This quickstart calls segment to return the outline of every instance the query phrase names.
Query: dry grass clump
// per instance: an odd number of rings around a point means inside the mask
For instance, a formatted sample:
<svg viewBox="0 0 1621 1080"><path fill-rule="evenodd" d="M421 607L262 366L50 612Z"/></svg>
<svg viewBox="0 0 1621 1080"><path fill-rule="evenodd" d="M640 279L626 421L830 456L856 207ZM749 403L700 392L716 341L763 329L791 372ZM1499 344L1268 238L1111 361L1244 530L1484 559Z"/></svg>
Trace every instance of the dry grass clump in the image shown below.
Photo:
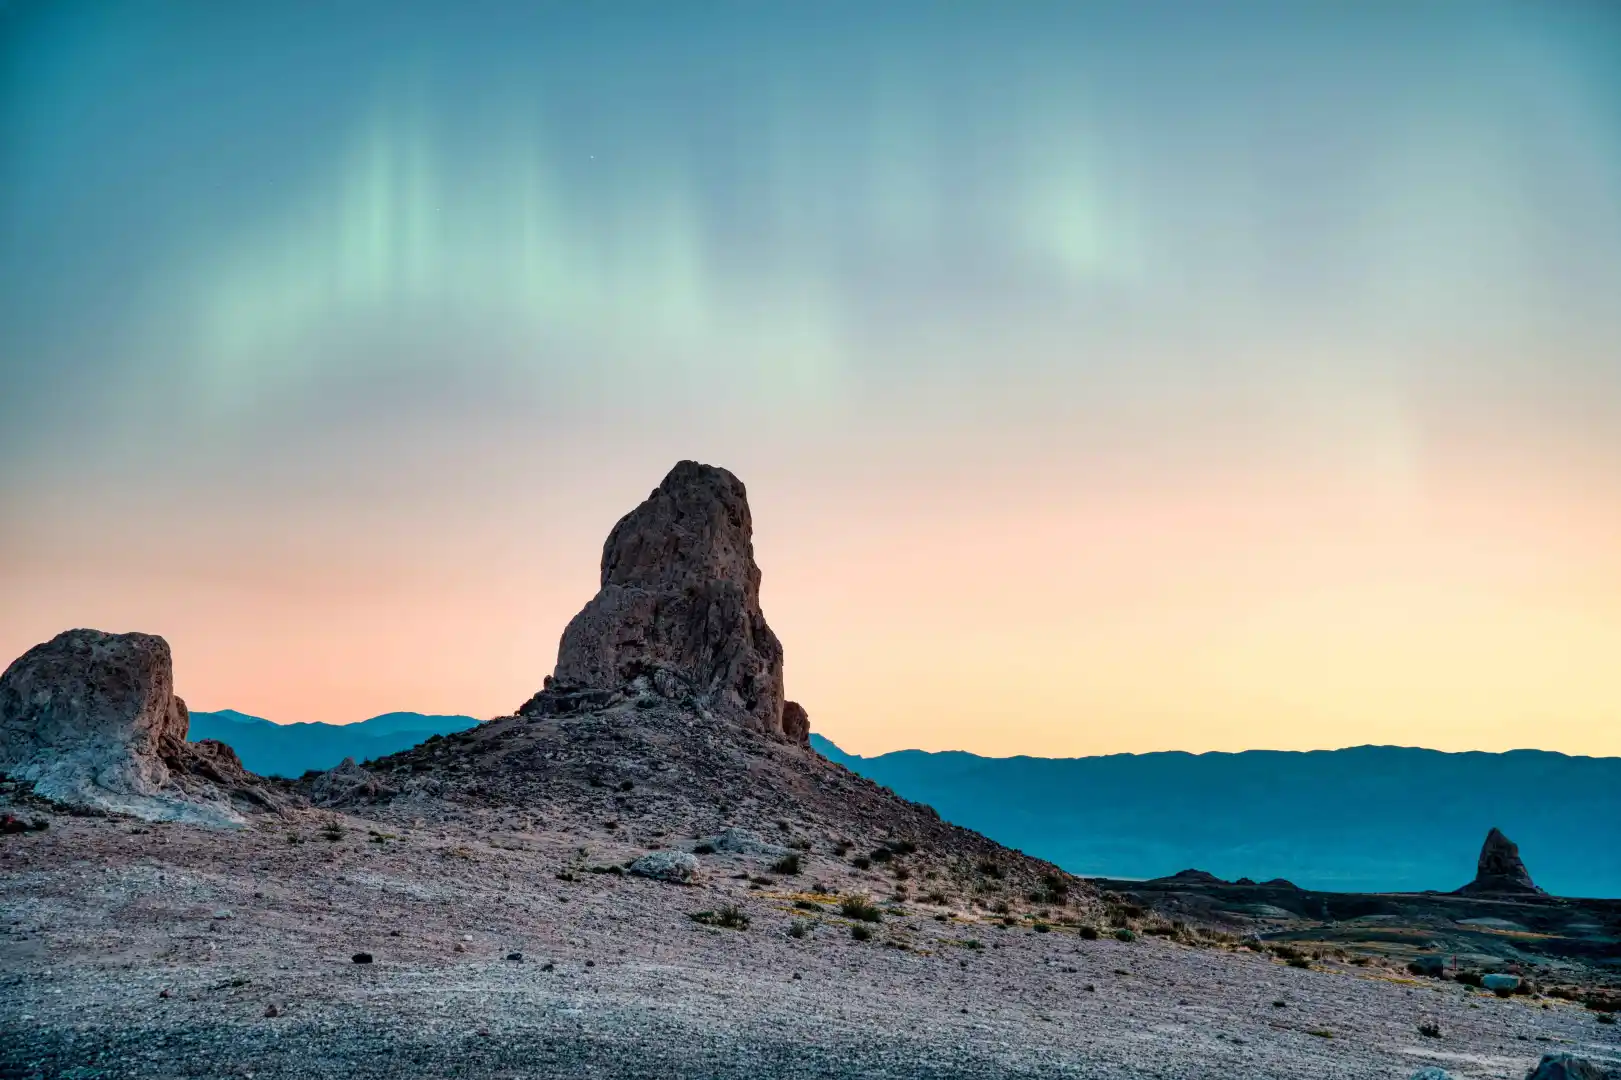
<svg viewBox="0 0 1621 1080"><path fill-rule="evenodd" d="M750 917L742 908L734 904L726 904L715 910L701 911L688 915L693 921L706 925L743 930L750 926Z"/></svg>
<svg viewBox="0 0 1621 1080"><path fill-rule="evenodd" d="M840 898L839 909L841 915L859 922L881 922L882 912L867 893L853 893Z"/></svg>

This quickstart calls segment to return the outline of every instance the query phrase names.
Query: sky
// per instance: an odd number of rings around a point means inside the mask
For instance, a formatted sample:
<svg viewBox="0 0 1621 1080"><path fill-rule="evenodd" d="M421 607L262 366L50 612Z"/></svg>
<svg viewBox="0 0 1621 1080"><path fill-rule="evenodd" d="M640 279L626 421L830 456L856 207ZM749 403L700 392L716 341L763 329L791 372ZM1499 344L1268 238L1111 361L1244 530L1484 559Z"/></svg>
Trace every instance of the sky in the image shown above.
<svg viewBox="0 0 1621 1080"><path fill-rule="evenodd" d="M767 617L785 645L788 694L846 751L958 748L993 755L1320 748L1372 743L1621 755L1621 6L1601 2L749 4L10 2L0 18L0 663L71 626L164 634L187 702L291 721L349 722L394 709L493 716L513 711L552 669L562 626L593 593L605 534L682 457L727 466L749 486Z"/></svg>

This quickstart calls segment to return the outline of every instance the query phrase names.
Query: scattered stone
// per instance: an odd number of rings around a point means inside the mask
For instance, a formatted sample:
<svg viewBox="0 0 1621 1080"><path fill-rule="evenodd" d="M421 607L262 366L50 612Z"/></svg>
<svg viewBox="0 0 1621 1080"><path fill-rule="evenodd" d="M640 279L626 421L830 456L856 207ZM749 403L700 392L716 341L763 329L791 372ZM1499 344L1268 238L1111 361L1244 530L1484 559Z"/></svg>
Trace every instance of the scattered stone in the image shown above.
<svg viewBox="0 0 1621 1080"><path fill-rule="evenodd" d="M212 918L219 921L228 920L233 917L231 912L225 909L221 909L213 912Z"/></svg>
<svg viewBox="0 0 1621 1080"><path fill-rule="evenodd" d="M352 962L356 964L369 964L373 963L373 955L367 952L359 952L352 956Z"/></svg>
<svg viewBox="0 0 1621 1080"><path fill-rule="evenodd" d="M281 1015L281 1010L274 1002L266 1006L263 1015L268 1018L273 1018Z"/></svg>
<svg viewBox="0 0 1621 1080"><path fill-rule="evenodd" d="M1422 1069L1412 1075L1410 1080L1454 1080L1452 1074L1438 1067L1430 1066Z"/></svg>
<svg viewBox="0 0 1621 1080"><path fill-rule="evenodd" d="M540 970L544 972L550 972L555 970L555 963L549 961L541 966Z"/></svg>
<svg viewBox="0 0 1621 1080"><path fill-rule="evenodd" d="M467 953L467 947L463 942L458 942L453 945L453 950L458 953Z"/></svg>
<svg viewBox="0 0 1621 1080"><path fill-rule="evenodd" d="M521 962L523 959L523 954L518 951L508 952L506 960L514 962Z"/></svg>
<svg viewBox="0 0 1621 1080"><path fill-rule="evenodd" d="M11 814L7 813L0 817L0 834L19 834L31 831L43 831L49 828L49 822L44 819L35 819L29 823Z"/></svg>
<svg viewBox="0 0 1621 1080"><path fill-rule="evenodd" d="M158 996L162 999L166 999L171 997L171 991L166 988L160 990Z"/></svg>
<svg viewBox="0 0 1621 1080"><path fill-rule="evenodd" d="M1477 866L1477 874L1474 880L1456 891L1456 895L1546 895L1533 882L1520 856L1518 847L1495 827L1490 830L1482 847Z"/></svg>
<svg viewBox="0 0 1621 1080"><path fill-rule="evenodd" d="M588 959L584 962L584 967L595 967L594 960Z"/></svg>
<svg viewBox="0 0 1621 1080"><path fill-rule="evenodd" d="M684 884L692 883L697 874L699 862L692 854L679 851L661 850L648 853L636 859L628 869L631 874L662 881Z"/></svg>

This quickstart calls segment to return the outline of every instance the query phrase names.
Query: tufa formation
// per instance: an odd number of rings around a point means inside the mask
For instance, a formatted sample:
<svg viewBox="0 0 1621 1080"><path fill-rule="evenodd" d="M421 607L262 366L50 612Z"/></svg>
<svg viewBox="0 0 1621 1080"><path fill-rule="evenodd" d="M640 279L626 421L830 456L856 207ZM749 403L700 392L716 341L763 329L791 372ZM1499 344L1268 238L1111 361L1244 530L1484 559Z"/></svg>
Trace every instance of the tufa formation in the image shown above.
<svg viewBox="0 0 1621 1080"><path fill-rule="evenodd" d="M174 695L170 647L162 637L139 633L115 634L76 628L32 648L0 674L0 769L13 779L31 783L34 794L68 806L133 815L148 820L171 820L213 825L241 825L244 820L232 800L272 809L276 802L241 765L233 749L217 741L188 742L189 714L183 700Z"/></svg>
<svg viewBox="0 0 1621 1080"><path fill-rule="evenodd" d="M558 715L603 704L612 694L630 689L670 700L691 702L758 732L800 744L808 742L809 723L804 708L784 699L783 648L760 610L761 573L754 559L751 516L744 484L725 469L682 460L649 496L615 525L603 547L600 590L568 624L561 638L556 666L544 689L519 711L526 716Z"/></svg>
<svg viewBox="0 0 1621 1080"><path fill-rule="evenodd" d="M1544 891L1534 884L1520 856L1518 847L1494 826L1487 835L1479 857L1476 879L1456 891L1458 895L1528 895L1542 895Z"/></svg>

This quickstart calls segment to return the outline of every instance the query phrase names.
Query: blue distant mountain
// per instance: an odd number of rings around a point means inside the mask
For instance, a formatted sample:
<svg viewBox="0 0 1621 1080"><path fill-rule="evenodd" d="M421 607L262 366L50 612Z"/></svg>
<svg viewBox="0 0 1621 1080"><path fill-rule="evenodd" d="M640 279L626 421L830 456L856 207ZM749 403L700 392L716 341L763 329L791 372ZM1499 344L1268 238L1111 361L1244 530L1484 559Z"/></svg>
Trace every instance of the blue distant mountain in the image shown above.
<svg viewBox="0 0 1621 1080"><path fill-rule="evenodd" d="M869 758L846 754L824 738L812 734L812 744L824 755L912 800L932 805L944 818L1082 875L1149 878L1195 867L1228 879L1283 877L1305 888L1348 891L1452 890L1472 880L1482 840L1497 825L1515 842L1537 884L1560 896L1621 897L1621 758L1592 758L1529 750L1500 753L1450 753L1379 745L1313 752L1158 753L1065 759L987 758L963 752L900 751Z"/></svg>
<svg viewBox="0 0 1621 1080"><path fill-rule="evenodd" d="M190 740L217 739L233 747L249 770L264 775L296 777L308 770L332 768L348 756L359 761L386 755L415 746L433 735L443 735L468 729L480 722L471 716L427 715L409 712L388 713L352 724L297 723L281 724L232 710L191 713Z"/></svg>

